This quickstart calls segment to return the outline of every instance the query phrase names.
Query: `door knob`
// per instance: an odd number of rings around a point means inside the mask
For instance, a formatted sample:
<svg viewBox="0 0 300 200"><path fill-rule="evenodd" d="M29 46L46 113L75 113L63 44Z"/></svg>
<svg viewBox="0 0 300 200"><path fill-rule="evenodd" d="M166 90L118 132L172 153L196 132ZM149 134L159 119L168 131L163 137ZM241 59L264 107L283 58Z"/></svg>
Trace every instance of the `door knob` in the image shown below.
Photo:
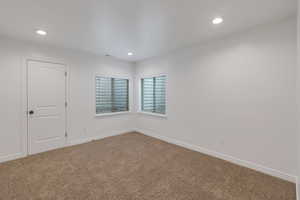
<svg viewBox="0 0 300 200"><path fill-rule="evenodd" d="M33 115L34 113L33 109L32 111L31 109L29 112L29 115Z"/></svg>

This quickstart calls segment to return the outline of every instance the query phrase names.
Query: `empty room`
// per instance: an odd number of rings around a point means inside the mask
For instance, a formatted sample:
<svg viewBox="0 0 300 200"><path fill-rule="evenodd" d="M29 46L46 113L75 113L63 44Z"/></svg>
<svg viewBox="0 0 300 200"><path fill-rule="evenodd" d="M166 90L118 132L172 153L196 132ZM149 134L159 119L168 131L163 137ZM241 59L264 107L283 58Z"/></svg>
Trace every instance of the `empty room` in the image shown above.
<svg viewBox="0 0 300 200"><path fill-rule="evenodd" d="M298 180L300 176L300 61L300 30L297 0L69 0L0 0L0 200L300 200Z"/></svg>

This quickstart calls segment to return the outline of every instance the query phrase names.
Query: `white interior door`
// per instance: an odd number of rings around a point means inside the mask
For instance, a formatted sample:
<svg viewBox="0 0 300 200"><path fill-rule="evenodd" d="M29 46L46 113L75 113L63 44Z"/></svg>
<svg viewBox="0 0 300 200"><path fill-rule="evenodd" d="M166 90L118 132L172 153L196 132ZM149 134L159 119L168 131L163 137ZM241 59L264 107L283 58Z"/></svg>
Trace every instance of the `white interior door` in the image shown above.
<svg viewBox="0 0 300 200"><path fill-rule="evenodd" d="M63 65L37 61L27 61L28 79L28 154L35 154L64 146L66 139L66 99L66 67Z"/></svg>

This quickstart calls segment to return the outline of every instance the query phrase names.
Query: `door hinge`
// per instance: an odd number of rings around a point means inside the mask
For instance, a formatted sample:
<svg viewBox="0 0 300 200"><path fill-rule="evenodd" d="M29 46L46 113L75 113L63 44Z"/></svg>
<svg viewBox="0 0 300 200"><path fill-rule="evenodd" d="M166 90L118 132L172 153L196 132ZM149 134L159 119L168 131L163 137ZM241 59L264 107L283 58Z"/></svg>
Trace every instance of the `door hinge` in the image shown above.
<svg viewBox="0 0 300 200"><path fill-rule="evenodd" d="M65 133L65 137L68 137L68 133L66 131Z"/></svg>
<svg viewBox="0 0 300 200"><path fill-rule="evenodd" d="M65 76L67 76L67 72L65 72Z"/></svg>

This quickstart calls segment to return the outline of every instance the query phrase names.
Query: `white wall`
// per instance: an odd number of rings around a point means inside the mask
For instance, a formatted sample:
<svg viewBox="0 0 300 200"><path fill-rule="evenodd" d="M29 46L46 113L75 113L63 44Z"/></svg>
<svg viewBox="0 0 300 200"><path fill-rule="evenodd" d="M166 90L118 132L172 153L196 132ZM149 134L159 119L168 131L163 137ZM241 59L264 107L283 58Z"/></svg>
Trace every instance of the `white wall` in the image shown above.
<svg viewBox="0 0 300 200"><path fill-rule="evenodd" d="M99 73L105 75L124 76L133 78L134 68L131 63L119 61L108 57L101 57L69 50L63 50L11 40L6 38L0 38L0 109L1 113L0 118L0 161L11 159L24 155L26 141L24 141L26 132L25 127L21 125L25 112L22 108L24 101L22 97L22 92L24 92L25 85L23 80L26 72L25 68L24 59L29 58L39 58L67 64L70 70L69 77L70 88L69 107L69 143L73 144L82 142L95 137L99 138L105 136L133 130L133 126L132 114L127 114L108 117L94 117L94 74ZM131 86L131 105L133 100L132 84Z"/></svg>
<svg viewBox="0 0 300 200"><path fill-rule="evenodd" d="M164 56L137 63L136 78L144 76L166 73L168 77L167 96L167 119L139 114L137 129L151 134L155 134L205 148L206 149L234 157L249 162L255 166L263 166L272 169L274 175L278 174L276 170L291 175L296 175L296 148L297 148L295 99L296 75L296 22L294 18L267 25L261 26L206 44L180 50ZM290 179L285 174L281 174L283 178Z"/></svg>

